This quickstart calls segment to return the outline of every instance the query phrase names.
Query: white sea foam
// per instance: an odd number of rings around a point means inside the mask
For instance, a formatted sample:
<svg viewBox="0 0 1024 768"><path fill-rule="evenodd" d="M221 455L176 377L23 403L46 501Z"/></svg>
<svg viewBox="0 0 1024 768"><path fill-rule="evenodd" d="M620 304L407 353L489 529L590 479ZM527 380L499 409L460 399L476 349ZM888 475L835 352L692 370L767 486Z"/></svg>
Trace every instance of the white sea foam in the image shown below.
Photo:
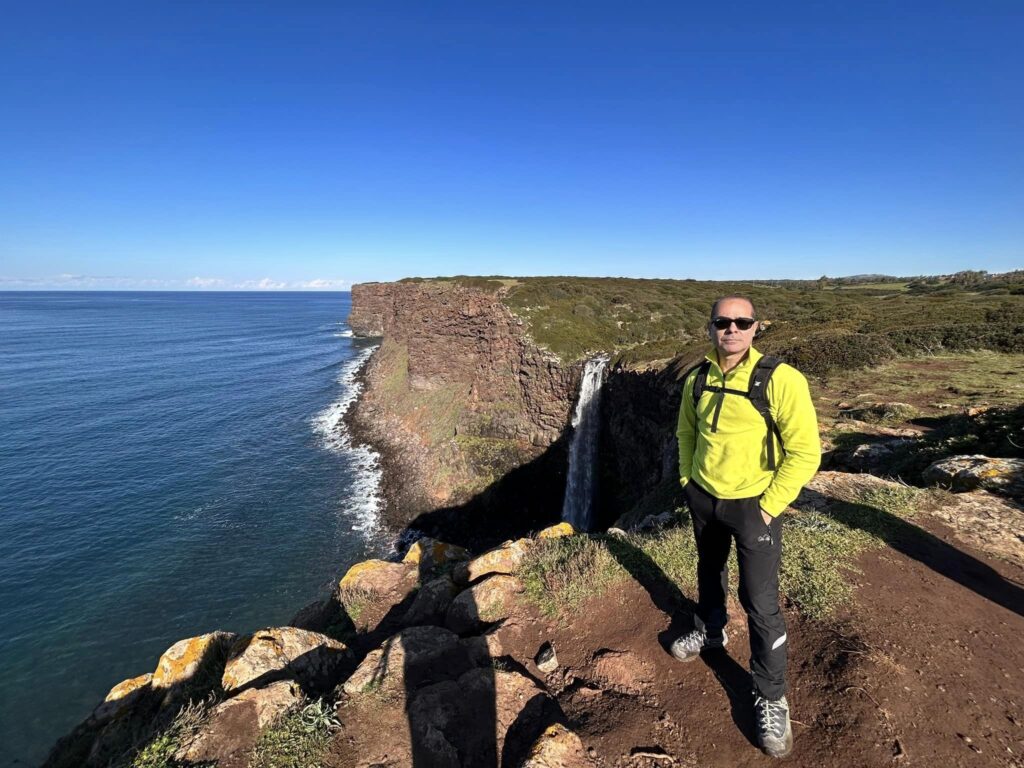
<svg viewBox="0 0 1024 768"><path fill-rule="evenodd" d="M343 338L349 338L353 337L353 332L350 328L336 333L332 334L334 337Z"/></svg>
<svg viewBox="0 0 1024 768"><path fill-rule="evenodd" d="M312 423L315 432L320 435L324 448L345 455L353 469L354 480L347 499L342 501L342 511L353 521L351 529L359 531L369 539L379 533L381 526L381 513L383 509L383 498L381 493L382 471L379 454L366 445L353 446L351 434L344 422L344 417L362 391L362 385L355 377L377 347L366 347L354 358L343 365L337 380L342 389L339 399L313 418Z"/></svg>

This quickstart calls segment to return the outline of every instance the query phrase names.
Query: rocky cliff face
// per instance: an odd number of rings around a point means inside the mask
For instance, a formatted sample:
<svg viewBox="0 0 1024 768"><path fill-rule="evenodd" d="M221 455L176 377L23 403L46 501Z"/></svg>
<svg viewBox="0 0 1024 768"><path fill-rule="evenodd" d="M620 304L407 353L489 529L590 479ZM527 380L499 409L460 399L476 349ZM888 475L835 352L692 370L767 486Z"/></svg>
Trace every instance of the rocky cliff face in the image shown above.
<svg viewBox="0 0 1024 768"><path fill-rule="evenodd" d="M510 531L539 526L558 517L561 509L566 457L563 436L569 423L580 376L580 364L566 366L530 341L522 323L495 293L446 281L361 284L353 287L353 308L348 322L357 335L383 337L364 373L365 390L349 419L355 433L378 448L385 457L385 491L390 522L437 533L440 525L451 540L453 527L470 527L455 540L473 545L481 535L490 542Z"/></svg>

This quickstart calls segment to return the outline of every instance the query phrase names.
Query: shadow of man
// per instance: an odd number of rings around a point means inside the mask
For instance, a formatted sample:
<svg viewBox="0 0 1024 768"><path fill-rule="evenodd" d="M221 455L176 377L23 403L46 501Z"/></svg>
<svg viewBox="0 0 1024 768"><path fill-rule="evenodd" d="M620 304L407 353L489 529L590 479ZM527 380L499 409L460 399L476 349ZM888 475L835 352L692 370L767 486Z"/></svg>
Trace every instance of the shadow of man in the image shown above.
<svg viewBox="0 0 1024 768"><path fill-rule="evenodd" d="M415 768L498 768L496 682L494 664L485 639L475 633L486 627L472 589L466 588L458 596L458 622L448 628L432 627L413 627L403 632L403 677L405 684L405 711L408 724L411 750L411 765ZM420 562L419 580L421 589L437 590L446 586L447 575L436 576L427 558ZM452 629L460 630L463 637L459 637Z"/></svg>
<svg viewBox="0 0 1024 768"><path fill-rule="evenodd" d="M916 525L877 507L831 497L812 489L804 489L795 505L819 510L848 528L862 530L883 540L888 546L925 565L937 573L971 590L988 600L1024 617L1024 588L1008 580L992 567Z"/></svg>
<svg viewBox="0 0 1024 768"><path fill-rule="evenodd" d="M696 606L664 572L650 556L630 541L627 536L609 535L605 540L609 552L616 560L648 593L656 607L670 617L670 625L659 634L659 643L668 654L673 640L693 628L693 616ZM750 673L721 648L702 651L700 658L712 672L729 699L731 715L735 725L751 744L756 746L756 732L751 703L753 684Z"/></svg>

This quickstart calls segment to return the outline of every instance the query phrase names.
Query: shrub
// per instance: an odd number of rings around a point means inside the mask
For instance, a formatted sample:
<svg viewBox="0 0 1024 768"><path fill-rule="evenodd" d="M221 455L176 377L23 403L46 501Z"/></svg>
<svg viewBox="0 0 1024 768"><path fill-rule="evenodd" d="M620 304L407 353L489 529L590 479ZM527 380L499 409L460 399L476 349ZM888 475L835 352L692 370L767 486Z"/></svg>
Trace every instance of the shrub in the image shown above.
<svg viewBox="0 0 1024 768"><path fill-rule="evenodd" d="M894 355L894 350L888 342L876 334L864 333L847 333L821 332L810 335L790 346L778 351L778 355L804 373L821 376L834 369L850 369L876 364Z"/></svg>

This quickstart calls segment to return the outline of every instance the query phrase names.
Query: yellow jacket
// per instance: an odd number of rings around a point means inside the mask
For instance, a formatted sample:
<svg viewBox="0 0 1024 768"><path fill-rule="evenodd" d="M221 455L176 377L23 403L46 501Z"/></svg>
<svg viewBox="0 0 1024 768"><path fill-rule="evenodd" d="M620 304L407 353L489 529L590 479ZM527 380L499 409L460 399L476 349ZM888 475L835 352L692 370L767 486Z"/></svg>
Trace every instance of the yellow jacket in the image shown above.
<svg viewBox="0 0 1024 768"><path fill-rule="evenodd" d="M748 399L739 395L704 391L695 410L693 400L694 370L684 381L677 433L679 448L680 481L684 485L692 478L714 496L725 500L761 496L760 507L770 515L777 516L796 498L802 488L814 475L820 463L821 450L815 411L806 378L792 366L780 364L766 387L770 411L782 437L785 453L780 452L776 436L768 434L764 419ZM712 362L706 384L747 391L751 374L762 354L752 347L745 360L724 376L713 352L706 357ZM768 469L766 439L776 440L775 455L779 457L775 473ZM710 424L719 397L724 397L716 431L711 433Z"/></svg>

